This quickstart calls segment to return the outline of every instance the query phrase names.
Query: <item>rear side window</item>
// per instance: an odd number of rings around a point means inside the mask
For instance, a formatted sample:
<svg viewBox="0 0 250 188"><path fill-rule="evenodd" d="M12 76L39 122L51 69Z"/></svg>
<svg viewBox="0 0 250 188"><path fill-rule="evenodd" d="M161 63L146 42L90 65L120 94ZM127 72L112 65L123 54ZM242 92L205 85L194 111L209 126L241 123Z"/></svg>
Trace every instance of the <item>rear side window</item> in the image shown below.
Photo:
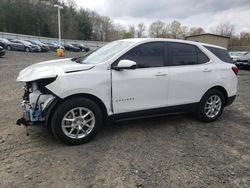
<svg viewBox="0 0 250 188"><path fill-rule="evenodd" d="M199 49L196 46L187 44L179 43L169 43L168 45L169 51L170 65L172 66L187 65L191 65L207 63L209 60L207 56Z"/></svg>
<svg viewBox="0 0 250 188"><path fill-rule="evenodd" d="M114 65L118 63L119 60L125 59L135 61L137 64L137 68L142 68L159 67L163 67L164 65L164 43L160 42L153 42L149 43L143 44L134 48L122 56Z"/></svg>
<svg viewBox="0 0 250 188"><path fill-rule="evenodd" d="M224 62L231 63L233 63L233 61L229 55L228 51L224 49L217 48L208 46L203 46L206 48L221 60Z"/></svg>

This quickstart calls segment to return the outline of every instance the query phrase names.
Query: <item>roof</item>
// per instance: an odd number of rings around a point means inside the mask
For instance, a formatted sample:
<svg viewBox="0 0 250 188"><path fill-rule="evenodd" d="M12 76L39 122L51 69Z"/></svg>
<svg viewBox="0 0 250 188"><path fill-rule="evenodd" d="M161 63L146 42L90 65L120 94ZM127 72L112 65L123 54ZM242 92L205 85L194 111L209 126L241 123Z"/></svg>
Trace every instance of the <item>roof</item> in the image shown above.
<svg viewBox="0 0 250 188"><path fill-rule="evenodd" d="M186 36L185 39L193 37L202 36L211 35L209 36L214 36L218 37L225 38L229 39L231 37L220 35L208 33L205 33L203 34L194 35Z"/></svg>
<svg viewBox="0 0 250 188"><path fill-rule="evenodd" d="M210 44L206 43L192 41L186 40L175 39L161 38L131 38L129 39L123 39L119 41L129 41L133 43L138 43L136 44L140 43L153 42L177 42L182 43L191 44L199 46L201 45L204 46L208 46L217 48L226 49L220 46Z"/></svg>

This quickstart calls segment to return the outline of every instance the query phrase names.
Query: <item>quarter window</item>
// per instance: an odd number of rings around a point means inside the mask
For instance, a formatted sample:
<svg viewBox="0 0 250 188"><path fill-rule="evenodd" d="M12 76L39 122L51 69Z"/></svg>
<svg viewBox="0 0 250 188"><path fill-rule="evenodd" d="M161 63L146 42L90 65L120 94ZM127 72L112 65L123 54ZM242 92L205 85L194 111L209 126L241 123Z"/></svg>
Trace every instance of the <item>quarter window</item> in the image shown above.
<svg viewBox="0 0 250 188"><path fill-rule="evenodd" d="M228 51L224 49L207 46L203 46L206 48L221 60L224 62L231 63L233 63L233 61L229 55Z"/></svg>
<svg viewBox="0 0 250 188"><path fill-rule="evenodd" d="M168 45L170 57L170 64L171 66L190 65L201 64L205 63L209 61L208 57L199 49L196 46L187 44L179 43L169 43Z"/></svg>
<svg viewBox="0 0 250 188"><path fill-rule="evenodd" d="M137 64L137 68L145 68L156 67L160 67L164 66L164 44L161 42L154 42L150 43L146 43L134 48L122 56L115 64L117 64L119 61L124 59L129 60L135 61Z"/></svg>

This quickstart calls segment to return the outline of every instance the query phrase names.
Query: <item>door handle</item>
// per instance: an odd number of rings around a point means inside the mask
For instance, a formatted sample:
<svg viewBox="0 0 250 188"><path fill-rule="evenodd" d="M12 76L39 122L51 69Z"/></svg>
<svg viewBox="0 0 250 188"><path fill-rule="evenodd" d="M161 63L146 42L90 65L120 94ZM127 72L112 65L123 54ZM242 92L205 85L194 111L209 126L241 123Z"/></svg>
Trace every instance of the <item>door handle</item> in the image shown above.
<svg viewBox="0 0 250 188"><path fill-rule="evenodd" d="M202 71L205 72L212 72L212 70L207 68L206 68Z"/></svg>
<svg viewBox="0 0 250 188"><path fill-rule="evenodd" d="M154 76L167 76L167 74L165 73L158 73Z"/></svg>

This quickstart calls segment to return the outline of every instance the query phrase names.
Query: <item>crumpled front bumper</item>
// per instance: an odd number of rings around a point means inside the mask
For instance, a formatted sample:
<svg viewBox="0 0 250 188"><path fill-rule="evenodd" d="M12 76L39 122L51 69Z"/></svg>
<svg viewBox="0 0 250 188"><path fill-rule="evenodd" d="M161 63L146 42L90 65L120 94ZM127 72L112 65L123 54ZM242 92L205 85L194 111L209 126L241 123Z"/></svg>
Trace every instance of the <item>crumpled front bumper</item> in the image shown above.
<svg viewBox="0 0 250 188"><path fill-rule="evenodd" d="M21 102L22 116L22 117L17 120L16 123L18 125L30 125L39 124L45 121L45 111L50 104L52 103L55 98L54 96L48 95L48 98L44 101L41 103L38 102L38 103L35 107L31 105L28 101L25 101L25 100ZM39 101L39 99L36 100Z"/></svg>
<svg viewBox="0 0 250 188"><path fill-rule="evenodd" d="M28 107L29 106L28 103L27 103L24 101L22 101L21 105L23 116L16 121L16 124L21 126L22 125L30 125L32 124L30 120L31 119L30 116L30 111Z"/></svg>

